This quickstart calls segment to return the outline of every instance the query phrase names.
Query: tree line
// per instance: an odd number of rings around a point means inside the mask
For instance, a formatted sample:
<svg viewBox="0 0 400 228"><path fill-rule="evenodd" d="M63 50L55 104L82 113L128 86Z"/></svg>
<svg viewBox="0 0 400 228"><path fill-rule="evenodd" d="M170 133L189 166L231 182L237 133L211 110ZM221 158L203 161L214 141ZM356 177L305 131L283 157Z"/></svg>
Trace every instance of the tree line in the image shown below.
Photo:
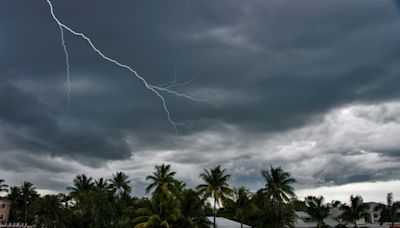
<svg viewBox="0 0 400 228"><path fill-rule="evenodd" d="M323 197L309 196L303 201L297 199L292 185L297 181L291 175L280 167L270 167L262 170L261 175L265 182L264 187L253 193L245 187L232 188L229 184L230 175L220 166L208 170L204 169L200 176L202 183L193 189L187 187L185 183L175 178L176 173L168 163L155 166L155 171L145 179L150 182L145 192L150 193L149 197L139 198L131 195L132 188L128 176L122 172L117 172L109 179L102 178L94 179L83 174L76 176L72 185L67 187L69 194L57 194L40 196L32 183L24 181L20 186L8 186L0 178L0 191L7 192L7 197L11 202L10 221L26 222L30 224L35 224L39 227L91 227L95 228L120 227L152 228L161 227L169 228L178 227L196 228L215 227L217 216L223 217L234 220L240 223L262 228L267 227L275 228L294 227L296 219L295 211L306 211L317 223L317 227L327 227L323 220L328 216L331 209L336 207L343 211L342 218L355 224L356 220L366 216L368 207L363 201L361 196L351 196L349 204L336 201L325 203ZM381 204L375 209L381 211L381 222L393 222L398 218L396 213L400 206L400 202L393 202L393 197L391 193L387 196L387 205ZM341 224L337 227L347 227ZM212 220L207 219L212 216Z"/></svg>

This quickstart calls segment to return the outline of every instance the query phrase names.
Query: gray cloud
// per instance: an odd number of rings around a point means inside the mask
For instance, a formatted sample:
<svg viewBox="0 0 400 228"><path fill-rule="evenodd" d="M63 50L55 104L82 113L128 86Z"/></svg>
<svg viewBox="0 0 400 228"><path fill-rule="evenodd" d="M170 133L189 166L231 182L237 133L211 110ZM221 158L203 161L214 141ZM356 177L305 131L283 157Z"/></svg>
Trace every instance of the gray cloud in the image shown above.
<svg viewBox="0 0 400 228"><path fill-rule="evenodd" d="M165 94L173 119L182 123L176 136L167 119L159 99L127 72L101 59L79 38L65 32L70 58L72 83L71 112L67 113L64 57L60 42L59 28L51 19L46 2L0 1L0 150L3 156L11 157L0 169L12 169L14 173L26 173L28 169L73 176L79 171L99 174L122 168L134 176L150 171L156 162L172 162L180 171L187 172L181 177L194 183L186 165L195 166L193 173L223 162L235 176L232 180L236 185L247 184L255 188L263 183L258 172L268 164L281 165L295 173L301 186L325 185L393 178L399 173L395 167L400 146L393 135L397 133L399 106L394 102L399 99L398 86L400 82L398 62L400 55L400 23L398 9L393 1L381 1L367 0L326 2L314 0L297 2L277 0L265 1L194 1L142 2L138 3L99 1L54 1L55 13L68 25L87 34L106 54L132 66L155 86L170 82L175 77L187 79L197 76L193 82L176 90L218 103L221 109ZM83 167L50 165L51 161L59 159L78 163ZM345 116L352 119L342 122L334 116L347 108L353 113ZM329 122L339 121L338 126L349 125L355 131L342 131ZM53 181L51 185L41 181L41 185L51 188L64 182ZM336 170L347 170L348 175L340 175ZM369 122L369 126L357 124L359 120ZM311 162L317 162L313 168L306 165ZM6 174L14 180L16 175ZM374 160L375 164L362 162ZM304 170L295 166L305 166ZM137 183L145 183L139 178Z"/></svg>
<svg viewBox="0 0 400 228"><path fill-rule="evenodd" d="M22 150L33 153L49 153L57 157L57 155L78 158L83 158L116 159L120 159L129 157L131 152L124 138L124 134L116 130L100 128L90 123L77 122L59 119L57 116L36 98L34 94L24 92L9 83L0 83L0 109L5 111L0 112L0 118L2 121L2 127L1 132L3 137L2 144L5 150ZM62 118L69 118L64 116Z"/></svg>

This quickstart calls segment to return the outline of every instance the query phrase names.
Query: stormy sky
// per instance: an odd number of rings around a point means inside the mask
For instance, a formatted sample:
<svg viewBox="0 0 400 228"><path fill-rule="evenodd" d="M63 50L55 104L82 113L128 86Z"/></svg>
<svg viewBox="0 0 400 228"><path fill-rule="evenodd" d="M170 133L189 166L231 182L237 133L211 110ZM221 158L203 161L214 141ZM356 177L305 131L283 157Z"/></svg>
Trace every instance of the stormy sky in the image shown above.
<svg viewBox="0 0 400 228"><path fill-rule="evenodd" d="M58 24L52 19L47 1L2 0L0 4L0 175L11 186L25 180L31 181L43 192L63 192L77 174L108 177L117 171L126 172L132 179L134 194L143 195L146 184L145 178L157 164L170 163L180 179L193 186L199 183L198 175L203 169L222 164L232 176L231 186L245 185L254 191L264 185L260 170L270 165L281 166L296 178L299 198L311 193L345 200L351 193L365 194L367 200L384 200L388 191L400 197L400 61L400 4L391 0L339 0L331 1L309 0L200 1L184 0L157 1L53 0L54 12L63 23L76 31L85 33L103 53L134 69L152 85L171 88L180 93L215 103L219 107L162 92L173 120L177 123L177 134L168 120L160 99L130 72L103 59L80 37L64 31L69 57L71 80L70 108L67 107L66 63Z"/></svg>

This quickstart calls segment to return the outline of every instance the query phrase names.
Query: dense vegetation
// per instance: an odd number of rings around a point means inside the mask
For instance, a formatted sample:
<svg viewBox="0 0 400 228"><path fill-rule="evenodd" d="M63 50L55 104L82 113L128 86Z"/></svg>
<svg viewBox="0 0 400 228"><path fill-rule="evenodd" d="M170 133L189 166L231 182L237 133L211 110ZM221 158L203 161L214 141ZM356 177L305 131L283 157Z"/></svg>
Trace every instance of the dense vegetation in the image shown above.
<svg viewBox="0 0 400 228"><path fill-rule="evenodd" d="M297 200L292 184L296 181L290 175L279 167L270 167L261 171L261 175L265 182L265 187L253 193L245 187L232 188L229 184L230 176L227 171L219 166L209 170L204 170L200 175L202 183L194 189L189 188L182 182L175 178L176 172L172 171L170 165L163 164L155 167L153 174L146 177L149 182L146 192L150 194L150 198L138 198L131 195L132 188L130 182L129 177L122 172L118 172L109 179L100 178L94 179L85 175L79 175L73 180L73 184L67 187L68 194L49 195L41 196L37 193L36 189L30 182L24 182L19 186L8 186L0 178L0 191L7 192L7 196L12 202L9 221L17 221L37 224L40 227L92 227L96 228L117 227L185 227L190 228L215 227L215 217L220 216L228 218L253 227L293 227L296 218L295 210L307 211L317 223L319 227L326 227L324 220L328 215L330 209L336 207L344 211L343 217L349 221L354 221L365 215L367 209L360 196L352 196L349 205L338 202L325 203L323 197L308 196L304 201ZM392 202L392 196L388 194L388 204L375 208L382 211L382 222L394 222L395 212L400 206L400 202ZM210 221L207 217L214 217Z"/></svg>

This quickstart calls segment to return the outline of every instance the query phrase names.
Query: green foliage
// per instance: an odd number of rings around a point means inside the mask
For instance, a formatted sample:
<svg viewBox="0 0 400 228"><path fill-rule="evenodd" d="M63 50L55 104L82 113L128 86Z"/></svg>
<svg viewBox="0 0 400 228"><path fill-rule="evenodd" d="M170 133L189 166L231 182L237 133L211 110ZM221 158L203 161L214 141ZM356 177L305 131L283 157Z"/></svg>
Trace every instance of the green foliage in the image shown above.
<svg viewBox="0 0 400 228"><path fill-rule="evenodd" d="M324 219L329 215L330 207L326 204L324 203L324 199L322 196L318 197L313 196L309 196L305 198L306 211L316 222L317 220L317 226L320 227L325 227Z"/></svg>
<svg viewBox="0 0 400 228"><path fill-rule="evenodd" d="M109 187L114 194L116 194L117 197L121 197L124 194L128 194L130 193L132 189L130 185L129 186L130 182L128 179L128 176L122 172L117 172L110 181L110 183Z"/></svg>
<svg viewBox="0 0 400 228"><path fill-rule="evenodd" d="M387 205L382 205L384 204L378 205L375 209L376 211L380 211L380 215L381 215L380 219L380 223L382 224L385 222L390 222L392 226L393 227L394 227L394 223L399 220L398 216L397 211L400 210L400 202L398 201L393 202L393 195L392 193L388 193L387 196Z"/></svg>
<svg viewBox="0 0 400 228"><path fill-rule="evenodd" d="M18 221L32 223L34 218L32 211L32 205L39 197L38 192L37 194L36 189L31 182L24 181L20 186L11 186L7 196L11 201L10 221Z"/></svg>
<svg viewBox="0 0 400 228"><path fill-rule="evenodd" d="M174 188L176 180L174 177L176 173L177 172L171 171L171 167L168 163L168 165L163 164L155 167L156 171L151 175L147 176L146 179L147 180L151 181L150 185L146 188L146 192L148 193L153 190L155 190L155 192L160 192L166 195L172 194L170 193L174 191Z"/></svg>
<svg viewBox="0 0 400 228"><path fill-rule="evenodd" d="M68 213L67 209L62 206L61 201L61 197L58 195L47 195L35 201L32 211L36 217L36 223L38 227L68 227Z"/></svg>
<svg viewBox="0 0 400 228"><path fill-rule="evenodd" d="M284 171L281 167L275 168L271 166L269 169L262 170L261 173L266 183L264 188L260 189L257 193L256 197L258 209L257 217L259 218L256 223L256 227L294 227L295 219L296 219L295 212L292 202L296 197L294 189L291 184L295 183L295 179L291 178L289 173Z"/></svg>
<svg viewBox="0 0 400 228"><path fill-rule="evenodd" d="M230 174L226 174L226 169L221 169L220 165L209 171L205 169L203 173L199 174L204 183L197 186L197 190L199 194L203 196L203 199L206 199L212 197L214 204L214 219L213 223L215 228L216 206L220 205L230 197L233 195L233 190L229 186L228 182L230 178Z"/></svg>
<svg viewBox="0 0 400 228"><path fill-rule="evenodd" d="M92 190L93 190L94 186L93 178L91 177L87 177L86 175L82 174L83 175L78 175L73 181L73 186L66 187L68 188L66 189L70 191L70 195L77 201L79 201L81 197L83 197L85 194L86 193Z"/></svg>
<svg viewBox="0 0 400 228"><path fill-rule="evenodd" d="M216 215L228 218L243 224L248 224L255 228L262 228L269 227L273 228L294 227L296 219L295 210L305 210L318 222L318 227L326 227L323 221L328 214L330 207L339 207L341 202L324 203L323 197L308 196L304 202L297 200L292 184L296 181L280 167L276 168L272 167L262 170L261 174L265 181L265 187L253 193L243 186L232 190L228 183L230 176L226 170L219 166L201 173L200 177L203 183L197 186L195 190L187 188L185 183L175 179L176 172L172 171L170 164L163 164L155 167L155 171L145 178L150 182L146 190L152 193L149 198L137 199L131 195L132 187L128 176L122 172L116 172L110 179L100 178L95 180L91 177L83 174L76 176L71 186L67 187L69 194L47 195L40 197L31 183L25 181L19 186L10 186L7 197L12 201L11 208L10 221L27 222L42 227L51 227L104 228L108 227L123 228L141 227L152 228L181 228L207 228L214 225ZM344 216L354 221L364 216L367 209L360 196L351 197L350 204L340 206L345 212ZM392 195L388 193L388 205L382 205L378 208L382 213L382 221L395 221L395 211L400 208L400 203L392 201ZM214 222L208 220L206 216L214 216Z"/></svg>
<svg viewBox="0 0 400 228"><path fill-rule="evenodd" d="M282 202L273 201L269 198L266 195L263 191L259 190L253 198L252 201L256 206L256 210L254 214L250 217L249 221L253 222L249 224L253 227L261 228L268 227L275 228L290 227L294 227L295 219L296 219L295 212L294 208L291 202L286 203Z"/></svg>
<svg viewBox="0 0 400 228"><path fill-rule="evenodd" d="M176 227L199 228L208 227L212 224L206 217L204 201L200 197L197 192L191 189L183 190L180 198L179 207L180 211L180 215L178 219L175 223Z"/></svg>
<svg viewBox="0 0 400 228"><path fill-rule="evenodd" d="M249 217L257 210L255 206L251 200L252 195L250 191L246 188L242 186L242 187L234 189L234 195L233 199L227 199L225 203L224 204L224 209L222 213L226 215L225 216L237 221L241 223L241 224L245 224L249 223Z"/></svg>
<svg viewBox="0 0 400 228"><path fill-rule="evenodd" d="M289 203L291 198L295 198L294 188L290 185L296 182L295 179L291 178L289 173L283 171L281 167L275 168L271 166L270 169L265 169L261 171L261 173L266 182L265 186L266 187L260 190L266 194L264 198L272 201L278 203Z"/></svg>
<svg viewBox="0 0 400 228"><path fill-rule="evenodd" d="M363 200L361 196L355 196L351 195L350 199L350 203L349 205L345 204L340 207L343 212L343 217L351 219L352 221L355 225L357 228L356 221L368 215L367 211L369 207L365 203L364 205Z"/></svg>
<svg viewBox="0 0 400 228"><path fill-rule="evenodd" d="M180 215L180 212L178 208L178 203L173 197L169 197L165 196L162 192L156 192L150 200L145 200L142 205L142 207L138 208L136 212L136 218L132 220L136 228L147 227L163 227L167 228L171 227L173 223L177 220Z"/></svg>

